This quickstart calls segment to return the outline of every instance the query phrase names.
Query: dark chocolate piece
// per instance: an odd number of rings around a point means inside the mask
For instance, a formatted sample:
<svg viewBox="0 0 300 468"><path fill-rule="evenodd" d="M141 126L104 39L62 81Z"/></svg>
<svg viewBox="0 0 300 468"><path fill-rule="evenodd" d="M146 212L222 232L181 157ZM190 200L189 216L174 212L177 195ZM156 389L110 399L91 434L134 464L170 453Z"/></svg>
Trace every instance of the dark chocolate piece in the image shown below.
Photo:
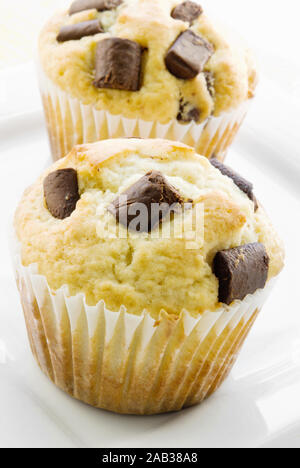
<svg viewBox="0 0 300 468"><path fill-rule="evenodd" d="M189 123L193 121L198 122L200 119L200 110L191 104L183 101L183 99L180 100L179 111L177 116L177 120L184 123Z"/></svg>
<svg viewBox="0 0 300 468"><path fill-rule="evenodd" d="M137 232L151 232L171 210L175 211L176 204L182 204L183 200L178 192L165 178L159 171L151 171L141 178L118 197L107 209L116 217L117 221L123 225L128 229L134 230ZM132 221L138 218L139 224L134 226Z"/></svg>
<svg viewBox="0 0 300 468"><path fill-rule="evenodd" d="M100 88L106 88L133 91L138 91L141 86L141 77L142 47L137 43L130 40L114 37L112 38L108 38L98 43L96 53L96 72L94 86Z"/></svg>
<svg viewBox="0 0 300 468"><path fill-rule="evenodd" d="M95 35L99 33L103 33L104 31L99 20L93 20L70 25L66 25L61 28L57 37L57 42L63 42L73 40L78 40L83 37Z"/></svg>
<svg viewBox="0 0 300 468"><path fill-rule="evenodd" d="M213 97L215 96L215 81L214 74L211 72L205 71L204 74L206 81L208 90L212 98Z"/></svg>
<svg viewBox="0 0 300 468"><path fill-rule="evenodd" d="M254 203L255 207L255 212L258 208L258 204L253 192L253 184L245 179L233 170L227 166L226 166L217 159L215 158L211 158L213 159L210 159L211 164L216 168L224 175L232 179L233 181L248 197Z"/></svg>
<svg viewBox="0 0 300 468"><path fill-rule="evenodd" d="M264 288L268 277L269 263L269 258L264 245L260 243L253 243L244 245L240 247L221 251L216 254L213 264L213 269L214 273L219 280L219 302L229 305L236 300L243 300L249 294L253 294L259 289Z"/></svg>
<svg viewBox="0 0 300 468"><path fill-rule="evenodd" d="M204 66L213 54L214 50L211 44L201 37L190 30L187 30L180 34L168 51L165 60L166 66L170 73L174 75L175 77L186 80L195 78L199 73L203 71Z"/></svg>
<svg viewBox="0 0 300 468"><path fill-rule="evenodd" d="M171 14L171 16L175 19L181 20L187 22L189 22L190 26L191 26L194 21L203 13L203 8L198 4L194 2L190 1L185 1L174 8Z"/></svg>
<svg viewBox="0 0 300 468"><path fill-rule="evenodd" d="M75 0L72 4L70 8L69 13L71 15L85 10L94 9L98 10L100 12L108 10L111 10L116 8L123 3L123 0Z"/></svg>
<svg viewBox="0 0 300 468"><path fill-rule="evenodd" d="M78 187L77 171L73 169L70 168L66 169L62 169L51 173L44 179L44 195L47 207L52 216L59 219L64 219L70 216L75 209L77 203L80 198Z"/></svg>

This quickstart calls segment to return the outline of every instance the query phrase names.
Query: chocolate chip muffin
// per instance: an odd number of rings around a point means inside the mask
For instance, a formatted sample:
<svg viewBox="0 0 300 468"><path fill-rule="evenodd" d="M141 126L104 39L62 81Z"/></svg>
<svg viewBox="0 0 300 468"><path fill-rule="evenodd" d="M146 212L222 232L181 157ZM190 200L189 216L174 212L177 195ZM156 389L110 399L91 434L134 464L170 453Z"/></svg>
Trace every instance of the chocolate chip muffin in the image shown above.
<svg viewBox="0 0 300 468"><path fill-rule="evenodd" d="M54 16L43 29L39 40L40 84L52 151L54 159L64 156L77 144L94 142L100 139L125 137L164 138L180 141L195 147L198 152L208 157L212 155L223 161L227 150L239 128L255 90L257 79L255 66L248 50L229 39L206 16L204 0L201 5L191 1L165 0L76 0L69 9Z"/></svg>
<svg viewBox="0 0 300 468"><path fill-rule="evenodd" d="M177 410L200 402L216 390L227 376L237 357L240 348L283 266L284 252L280 241L263 209L255 197L252 184L218 162L213 164L184 144L164 140L116 139L75 147L67 157L56 162L25 193L15 215L16 245L15 262L19 289L33 354L44 373L62 389L74 397L94 406L121 413L150 414Z"/></svg>

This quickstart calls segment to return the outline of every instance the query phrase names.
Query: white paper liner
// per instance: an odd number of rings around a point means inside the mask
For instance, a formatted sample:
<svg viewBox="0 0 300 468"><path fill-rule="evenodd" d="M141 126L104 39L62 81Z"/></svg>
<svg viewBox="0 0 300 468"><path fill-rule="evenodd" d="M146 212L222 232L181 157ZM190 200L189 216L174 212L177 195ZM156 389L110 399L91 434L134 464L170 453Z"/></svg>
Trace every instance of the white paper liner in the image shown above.
<svg viewBox="0 0 300 468"><path fill-rule="evenodd" d="M139 317L128 313L123 306L118 312L110 311L102 300L95 306L87 306L84 295L69 296L67 285L52 292L44 275L37 274L37 265L24 267L20 261L19 244L13 245L13 256L16 276L32 351L43 372L59 387L74 397L94 406L120 413L137 414L152 414L173 411L199 403L219 387L230 371L237 358L240 348L274 284L275 279L270 280L265 288L230 306L224 305L214 312L207 311L195 319L185 310L177 318L163 313L157 322L145 311Z"/></svg>
<svg viewBox="0 0 300 468"><path fill-rule="evenodd" d="M199 154L210 157L214 154L219 160L224 160L226 153L246 115L250 104L250 99L231 112L224 113L219 117L210 117L200 124L193 122L184 125L175 119L164 125L157 122L147 121L140 119L129 119L119 115L113 115L105 110L97 110L91 105L84 105L78 99L72 98L52 82L45 74L39 64L38 66L39 82L44 108L52 155L55 160L68 154L75 145L94 142L103 139L129 137L150 138L163 138L185 143L195 148Z"/></svg>

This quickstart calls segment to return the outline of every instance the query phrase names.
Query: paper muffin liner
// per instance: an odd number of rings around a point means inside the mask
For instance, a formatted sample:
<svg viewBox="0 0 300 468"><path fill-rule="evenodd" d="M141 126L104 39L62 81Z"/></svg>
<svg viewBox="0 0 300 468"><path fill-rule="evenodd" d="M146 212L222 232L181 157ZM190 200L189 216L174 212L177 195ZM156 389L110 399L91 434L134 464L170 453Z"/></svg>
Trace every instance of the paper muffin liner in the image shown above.
<svg viewBox="0 0 300 468"><path fill-rule="evenodd" d="M245 117L249 107L250 99L246 101L236 109L228 113L224 113L219 117L212 116L200 124L194 122L183 124L174 119L164 125L157 122L138 119L128 119L121 115L113 115L105 110L97 110L91 105L84 105L77 99L71 97L52 82L45 74L40 65L38 67L40 88L52 154L54 161L68 154L76 144L91 143L103 139L132 137L141 138L162 138L182 142L195 148L197 152L209 158L213 155L223 162L227 151L239 129Z"/></svg>
<svg viewBox="0 0 300 468"><path fill-rule="evenodd" d="M109 310L102 300L95 306L87 306L84 294L70 295L66 286L52 292L45 276L39 274L36 264L26 267L22 265L18 246L13 252L16 277L32 352L42 371L61 389L73 397L93 406L119 413L134 414L152 414L176 411L199 403L219 388L235 363L241 347L273 286L274 280L270 281L265 288L241 301L237 301L230 306L222 306L214 312L208 311L196 318L184 310L178 317L161 311L159 320L155 320L145 311L139 316L131 314L122 306L118 312Z"/></svg>

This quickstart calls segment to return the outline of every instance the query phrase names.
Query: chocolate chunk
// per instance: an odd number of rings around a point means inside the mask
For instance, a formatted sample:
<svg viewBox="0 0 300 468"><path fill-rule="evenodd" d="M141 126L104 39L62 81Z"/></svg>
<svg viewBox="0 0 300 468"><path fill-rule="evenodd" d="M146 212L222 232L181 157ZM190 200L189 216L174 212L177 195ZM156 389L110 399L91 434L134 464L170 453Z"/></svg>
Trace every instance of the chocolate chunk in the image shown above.
<svg viewBox="0 0 300 468"><path fill-rule="evenodd" d="M96 53L96 73L94 85L99 88L106 88L133 91L138 91L141 86L141 77L142 47L137 43L130 40L115 37L113 38L108 38L98 43Z"/></svg>
<svg viewBox="0 0 300 468"><path fill-rule="evenodd" d="M47 207L52 216L59 219L64 219L70 216L75 209L77 203L80 198L78 187L77 173L74 169L68 168L70 169L62 169L51 173L44 179L44 195Z"/></svg>
<svg viewBox="0 0 300 468"><path fill-rule="evenodd" d="M98 10L100 12L108 10L111 10L116 8L123 3L123 0L77 0L72 3L72 4L70 8L69 13L71 15L85 10L94 9Z"/></svg>
<svg viewBox="0 0 300 468"><path fill-rule="evenodd" d="M171 14L171 16L175 19L181 20L187 22L191 25L203 12L203 11L202 7L198 4L194 2L190 1L185 1L174 8Z"/></svg>
<svg viewBox="0 0 300 468"><path fill-rule="evenodd" d="M82 37L95 35L99 33L103 33L104 31L99 20L92 20L88 21L79 23L71 25L66 25L61 28L57 37L57 42L63 42L73 40L78 40L82 38Z"/></svg>
<svg viewBox="0 0 300 468"><path fill-rule="evenodd" d="M208 90L212 98L213 97L215 96L215 89L214 84L215 86L215 81L214 74L211 72L206 71L204 74L206 81Z"/></svg>
<svg viewBox="0 0 300 468"><path fill-rule="evenodd" d="M221 251L216 254L213 264L213 269L214 273L219 280L219 302L229 305L236 300L243 300L249 294L253 294L259 289L263 289L267 281L269 266L269 258L264 245L260 243L253 243L244 245L240 247Z"/></svg>
<svg viewBox="0 0 300 468"><path fill-rule="evenodd" d="M189 123L193 121L198 122L200 118L200 110L191 104L186 102L185 103L182 99L180 100L179 111L177 116L177 120L184 123Z"/></svg>
<svg viewBox="0 0 300 468"><path fill-rule="evenodd" d="M253 184L245 179L237 173L230 168L226 166L217 159L215 158L211 158L213 159L210 159L211 164L216 168L224 175L232 179L233 181L248 197L254 203L255 207L255 212L258 208L258 204L253 192Z"/></svg>
<svg viewBox="0 0 300 468"><path fill-rule="evenodd" d="M179 35L179 36L168 51L165 60L166 66L170 73L176 77L182 79L193 79L202 71L205 65L212 55L214 50L211 44L201 37L190 30L187 30Z"/></svg>
<svg viewBox="0 0 300 468"><path fill-rule="evenodd" d="M107 209L116 217L117 221L123 225L128 229L138 232L151 232L162 220L171 211L175 211L176 204L182 204L183 200L178 192L165 178L159 171L151 171L141 178L118 197ZM133 221L138 219L138 225L134 225Z"/></svg>

